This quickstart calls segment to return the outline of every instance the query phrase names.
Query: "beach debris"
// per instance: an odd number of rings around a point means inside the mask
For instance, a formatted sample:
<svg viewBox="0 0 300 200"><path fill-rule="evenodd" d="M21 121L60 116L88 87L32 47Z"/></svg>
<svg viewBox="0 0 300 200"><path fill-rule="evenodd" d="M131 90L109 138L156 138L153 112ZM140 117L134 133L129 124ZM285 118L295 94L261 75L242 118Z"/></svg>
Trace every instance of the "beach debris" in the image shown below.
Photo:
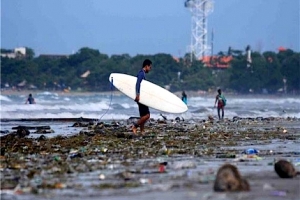
<svg viewBox="0 0 300 200"><path fill-rule="evenodd" d="M298 159L295 159L294 164L296 166L300 166L300 158L296 158Z"/></svg>
<svg viewBox="0 0 300 200"><path fill-rule="evenodd" d="M243 118L237 117L239 116L234 116L232 120L234 122L241 120Z"/></svg>
<svg viewBox="0 0 300 200"><path fill-rule="evenodd" d="M36 132L33 133L38 134L46 134L55 133L54 130L50 129L37 129Z"/></svg>
<svg viewBox="0 0 300 200"><path fill-rule="evenodd" d="M181 169L187 169L196 168L196 163L194 161L190 161L186 160L187 161L176 161L170 165L171 168L176 170Z"/></svg>
<svg viewBox="0 0 300 200"><path fill-rule="evenodd" d="M157 120L157 123L160 124L167 124L167 117L163 115L160 113L160 115Z"/></svg>
<svg viewBox="0 0 300 200"><path fill-rule="evenodd" d="M286 128L282 127L277 127L277 131L284 133L287 133L288 132Z"/></svg>
<svg viewBox="0 0 300 200"><path fill-rule="evenodd" d="M184 122L185 121L183 117L179 118L181 117L176 117L175 120L176 122L180 122L180 121Z"/></svg>
<svg viewBox="0 0 300 200"><path fill-rule="evenodd" d="M217 153L216 158L236 158L236 155L234 154L218 154Z"/></svg>
<svg viewBox="0 0 300 200"><path fill-rule="evenodd" d="M130 180L134 178L134 174L129 171L124 171L122 172L116 175L118 175L118 176L126 181Z"/></svg>
<svg viewBox="0 0 300 200"><path fill-rule="evenodd" d="M30 135L30 131L28 129L24 128L18 128L16 134L19 138L24 138L26 136Z"/></svg>
<svg viewBox="0 0 300 200"><path fill-rule="evenodd" d="M280 178L293 178L300 174L300 172L297 172L294 167L293 164L286 160L280 159L282 160L277 161L274 165L274 167L275 171Z"/></svg>
<svg viewBox="0 0 300 200"><path fill-rule="evenodd" d="M239 155L233 160L236 161L241 162L258 161L263 159L262 157L255 155L257 154L250 155L242 154L244 155Z"/></svg>
<svg viewBox="0 0 300 200"><path fill-rule="evenodd" d="M44 135L42 135L36 140L41 141L43 141L47 139L48 138Z"/></svg>
<svg viewBox="0 0 300 200"><path fill-rule="evenodd" d="M273 196L278 196L283 197L287 195L288 194L284 191L272 191L269 193Z"/></svg>
<svg viewBox="0 0 300 200"><path fill-rule="evenodd" d="M258 150L251 148L244 150L243 153L249 155L257 154L260 152Z"/></svg>
<svg viewBox="0 0 300 200"><path fill-rule="evenodd" d="M88 127L89 123L77 122L76 122L70 127Z"/></svg>
<svg viewBox="0 0 300 200"><path fill-rule="evenodd" d="M20 184L17 184L15 187L11 188L6 188L1 186L0 194L2 198L3 197L6 195L10 195L12 196L21 194L24 192L22 192Z"/></svg>
<svg viewBox="0 0 300 200"><path fill-rule="evenodd" d="M0 130L0 133L3 134L8 134L9 132L9 130Z"/></svg>
<svg viewBox="0 0 300 200"><path fill-rule="evenodd" d="M19 126L15 127L12 127L13 131L15 128L15 130L22 129L32 130L45 129L51 129L50 126Z"/></svg>
<svg viewBox="0 0 300 200"><path fill-rule="evenodd" d="M168 163L166 162L162 162L160 163L159 164L159 171L160 173L164 173L165 171L165 169Z"/></svg>
<svg viewBox="0 0 300 200"><path fill-rule="evenodd" d="M268 183L264 183L263 188L264 191L273 191L275 189L272 185Z"/></svg>
<svg viewBox="0 0 300 200"><path fill-rule="evenodd" d="M167 120L167 117L163 115L160 113L160 116L164 119L162 120Z"/></svg>
<svg viewBox="0 0 300 200"><path fill-rule="evenodd" d="M287 133L287 130L285 129L281 132L286 133Z"/></svg>
<svg viewBox="0 0 300 200"><path fill-rule="evenodd" d="M198 177L198 182L202 184L207 184L212 182L215 181L215 176L212 174L203 174Z"/></svg>
<svg viewBox="0 0 300 200"><path fill-rule="evenodd" d="M130 117L127 119L127 125L135 123L141 118L139 117L132 117L134 116Z"/></svg>
<svg viewBox="0 0 300 200"><path fill-rule="evenodd" d="M224 164L224 165L220 167L217 173L213 188L215 192L224 192L243 191L248 191L250 190L250 186L247 180L242 177L239 172L236 166L229 164Z"/></svg>
<svg viewBox="0 0 300 200"><path fill-rule="evenodd" d="M83 157L82 153L81 153L77 150L72 149L69 153L69 158L71 159L75 158L79 158Z"/></svg>
<svg viewBox="0 0 300 200"><path fill-rule="evenodd" d="M300 152L293 147L289 149L289 144L297 145L300 135L292 129L286 134L276 130L278 126L289 126L284 119L282 124L276 122L280 119L265 119L261 120L241 118L239 122L224 121L220 123L210 122L206 119L197 122L197 119L172 123L161 124L154 120L149 121L149 125L146 129L146 135L142 137L132 137L132 132L120 123L110 124L102 122L93 127L83 128L83 134L79 134L81 129L73 128L78 134L74 135L70 134L36 135L32 134L30 137L20 138L15 133L7 135L1 135L1 149L5 148L0 159L0 167L3 186L12 184L8 191L13 193L14 185L19 184L23 193L28 190L37 199L48 192L53 196L58 192L49 190L71 191L77 194L83 191L87 191L94 195L94 189L101 188L103 193L110 192L115 195L114 191L103 191L107 189L133 188L140 187L137 191L160 190L171 190L178 188L200 187L207 183L206 187L212 187L210 184L215 182L217 177L214 165L225 160L229 162L239 161L245 163L238 163L240 170L250 167L255 171L264 167L266 163L273 166L275 162L269 162L274 156L279 155L293 159L294 166L300 165L299 158ZM259 184L254 187L261 187L265 194L276 196L284 195L289 196L295 192L295 188L290 188L285 184L273 182L273 177L266 176L265 185ZM272 146L273 150L268 150L262 146L276 141L294 137L293 141L289 141L280 147ZM225 193L212 192L210 199L227 199L232 197ZM234 172L230 171L231 177L223 178L223 182L219 181L219 185L226 184L225 180L231 179L236 182ZM243 195L257 196L255 189L252 193L237 193L239 199ZM260 153L246 154L248 148L253 148ZM247 181L241 176L242 188L247 188ZM256 181L255 177L247 176L248 181ZM225 191L247 191L245 190L235 190L231 187ZM213 172L205 172L207 168L213 169ZM17 182L13 182L14 177L20 177ZM263 158L259 156L266 156L265 161L259 162ZM294 183L297 179L284 181ZM258 172L264 174L264 170ZM93 185L98 182L98 186Z"/></svg>
<svg viewBox="0 0 300 200"><path fill-rule="evenodd" d="M104 174L100 174L99 177L100 180L104 180L106 178Z"/></svg>
<svg viewBox="0 0 300 200"><path fill-rule="evenodd" d="M93 136L96 135L95 131L86 129L81 130L79 133L82 134L89 136Z"/></svg>
<svg viewBox="0 0 300 200"><path fill-rule="evenodd" d="M140 180L139 180L141 184L151 184L152 183L151 179L145 178L140 178Z"/></svg>
<svg viewBox="0 0 300 200"><path fill-rule="evenodd" d="M163 155L167 155L168 153L168 149L164 143L163 145L159 150L159 152Z"/></svg>
<svg viewBox="0 0 300 200"><path fill-rule="evenodd" d="M208 116L208 121L211 122L213 122L214 121L214 117L211 115Z"/></svg>
<svg viewBox="0 0 300 200"><path fill-rule="evenodd" d="M13 130L17 130L16 133L16 135L20 138L24 138L26 136L30 135L30 131L28 130L35 130L37 131L33 133L37 133L44 134L50 133L54 133L53 129L52 131L50 127L51 126L18 126L16 127L12 127Z"/></svg>
<svg viewBox="0 0 300 200"><path fill-rule="evenodd" d="M5 156L6 148L5 147L1 147L0 151L0 155L3 156Z"/></svg>

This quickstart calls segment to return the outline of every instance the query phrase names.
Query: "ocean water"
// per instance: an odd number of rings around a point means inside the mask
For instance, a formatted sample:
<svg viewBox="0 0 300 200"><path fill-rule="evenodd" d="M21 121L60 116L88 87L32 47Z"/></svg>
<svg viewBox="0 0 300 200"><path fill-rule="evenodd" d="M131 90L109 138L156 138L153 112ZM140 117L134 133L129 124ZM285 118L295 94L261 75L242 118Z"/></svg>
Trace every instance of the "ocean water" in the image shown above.
<svg viewBox="0 0 300 200"><path fill-rule="evenodd" d="M85 173L77 173L64 181L69 188L56 190L45 190L46 194L56 199L127 199L134 197L145 200L155 197L162 199L209 199L233 199L228 196L215 196L220 194L211 192L212 182L207 182L212 179L212 169L216 171L225 161L224 159L196 157L189 155L159 156L148 159L128 159L131 163L129 169L136 170L144 169L146 174L136 174L136 180L140 177L144 180L152 180L151 184L144 184L140 187L123 189L94 189L96 185L108 183L117 184L122 181L117 174L128 169L116 157L103 169ZM23 122L4 119L72 118L91 118L103 121L120 120L126 120L132 116L138 116L138 109L136 103L131 99L117 92L109 93L97 93L75 94L47 92L32 93L37 103L32 105L24 104L28 94L20 94L0 95L1 105L1 130L9 130ZM227 103L225 110L225 117L231 119L235 116L256 118L257 117L292 117L300 118L300 98L296 97L256 96L238 96L226 95ZM271 183L275 180L273 174L274 166L269 166L279 154L261 155L262 160L253 160L246 162L230 161L238 166L242 174L252 173L250 183L255 184L250 195L258 194L256 199L263 199L258 195L263 195L266 200L274 197L265 195L267 191L261 189L267 183ZM254 148L262 152L280 152L279 156L287 159L294 163L299 163L299 137L295 140L276 139L270 140L265 138L257 144L256 138L252 141L240 142L244 145L217 147L217 149L237 150L241 152L249 148ZM196 120L207 119L209 114L217 118L217 110L213 108L215 100L213 95L209 96L198 95L188 98L188 112L181 114L167 114L150 108L151 118L158 119L161 113L168 118L182 117L186 120ZM26 125L49 125L56 132L45 137L50 137L58 135L70 135L78 133L82 127L71 127L72 122L50 121L41 121L25 122ZM152 168L147 172L148 163L156 163L165 160L168 164L167 173L151 173ZM26 193L21 195L12 195L10 199L39 199L41 196ZM188 194L185 187L179 188L184 185L196 184L196 182L201 184L188 189ZM291 130L300 126L296 120L291 122L293 126ZM87 161L98 161L100 156L96 155ZM105 181L99 179L99 174L103 174L107 177ZM38 137L42 134L30 133L30 137ZM179 192L174 195L173 187L177 188ZM286 127L287 123L283 120L282 124ZM119 159L123 159L123 155L119 154ZM51 176L44 178L50 180ZM224 128L228 125L221 124ZM265 178L261 179L262 173ZM272 123L267 125L273 127ZM294 194L291 191L288 195ZM252 175L256 173L257 177Z"/></svg>
<svg viewBox="0 0 300 200"><path fill-rule="evenodd" d="M137 104L133 100L122 94L116 91L109 93L86 93L82 94L50 92L46 91L42 92L33 93L33 97L35 98L36 104L24 104L28 94L19 93L5 94L0 94L1 108L1 119L21 119L66 118L91 118L105 121L118 120L122 120L139 116ZM227 100L227 104L225 108L225 118L231 119L235 116L256 118L257 117L293 117L300 118L300 98L296 96L284 97L280 96L252 96L226 95ZM198 95L199 96L188 97L188 106L189 110L185 113L179 114L172 114L166 113L150 108L152 118L157 119L161 117L160 113L170 119L174 119L178 117L188 120L190 119L195 120L207 119L209 115L217 118L217 111L214 107L215 100L213 95L208 96Z"/></svg>

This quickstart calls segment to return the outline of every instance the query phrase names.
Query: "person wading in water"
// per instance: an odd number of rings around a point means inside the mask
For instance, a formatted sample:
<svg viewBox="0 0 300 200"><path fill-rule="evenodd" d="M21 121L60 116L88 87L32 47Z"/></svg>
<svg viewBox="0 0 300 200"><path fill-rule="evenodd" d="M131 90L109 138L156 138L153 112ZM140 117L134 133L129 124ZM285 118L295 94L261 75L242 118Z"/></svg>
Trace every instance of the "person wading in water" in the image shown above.
<svg viewBox="0 0 300 200"><path fill-rule="evenodd" d="M216 97L214 106L215 108L217 104L217 109L219 120L222 119L223 121L224 115L224 108L226 104L226 99L224 95L222 95L222 93L221 89L218 89L218 93ZM222 109L222 116L220 116L220 112Z"/></svg>
<svg viewBox="0 0 300 200"><path fill-rule="evenodd" d="M33 99L32 94L29 94L29 95L25 103L25 104L29 103L30 104L35 104L36 103L34 97Z"/></svg>

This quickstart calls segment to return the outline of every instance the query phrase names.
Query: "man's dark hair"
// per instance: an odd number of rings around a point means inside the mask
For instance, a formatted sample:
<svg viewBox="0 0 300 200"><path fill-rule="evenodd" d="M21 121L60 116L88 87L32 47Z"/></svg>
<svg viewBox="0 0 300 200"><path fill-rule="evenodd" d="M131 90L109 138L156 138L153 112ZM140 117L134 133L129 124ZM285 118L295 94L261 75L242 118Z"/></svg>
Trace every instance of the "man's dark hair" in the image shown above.
<svg viewBox="0 0 300 200"><path fill-rule="evenodd" d="M221 89L218 89L218 93L221 94Z"/></svg>
<svg viewBox="0 0 300 200"><path fill-rule="evenodd" d="M150 59L145 59L143 63L143 67L147 66L148 65L152 65L152 61L148 60Z"/></svg>

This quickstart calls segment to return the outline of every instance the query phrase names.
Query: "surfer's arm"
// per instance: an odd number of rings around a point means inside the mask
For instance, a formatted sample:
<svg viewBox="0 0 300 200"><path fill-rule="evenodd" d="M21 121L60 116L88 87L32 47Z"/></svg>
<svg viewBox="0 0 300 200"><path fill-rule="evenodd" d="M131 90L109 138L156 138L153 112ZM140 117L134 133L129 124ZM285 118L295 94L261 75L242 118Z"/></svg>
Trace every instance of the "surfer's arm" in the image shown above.
<svg viewBox="0 0 300 200"><path fill-rule="evenodd" d="M138 98L140 94L140 90L141 82L144 78L144 74L143 73L139 73L137 77L136 88L136 95Z"/></svg>

